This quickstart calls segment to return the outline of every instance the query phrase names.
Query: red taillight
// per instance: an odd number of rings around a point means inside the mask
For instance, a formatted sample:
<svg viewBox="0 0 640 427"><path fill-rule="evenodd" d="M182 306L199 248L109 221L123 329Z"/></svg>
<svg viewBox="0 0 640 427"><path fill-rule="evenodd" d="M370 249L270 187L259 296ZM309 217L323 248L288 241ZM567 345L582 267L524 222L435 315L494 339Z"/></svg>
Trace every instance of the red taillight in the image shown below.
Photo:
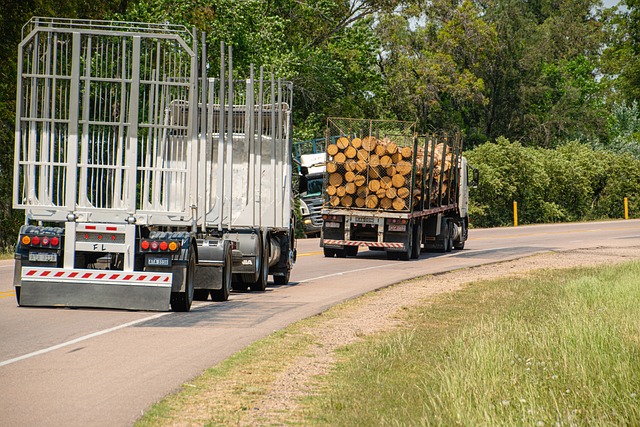
<svg viewBox="0 0 640 427"><path fill-rule="evenodd" d="M59 238L57 237L52 237L50 242L51 244L51 246L56 247L59 245Z"/></svg>
<svg viewBox="0 0 640 427"><path fill-rule="evenodd" d="M43 237L42 240L42 244L43 246L47 246L50 244L50 240L49 237Z"/></svg>
<svg viewBox="0 0 640 427"><path fill-rule="evenodd" d="M141 242L141 248L144 250L148 250L150 246L150 242L145 240Z"/></svg>
<svg viewBox="0 0 640 427"><path fill-rule="evenodd" d="M160 250L165 251L168 249L168 243L166 241L162 241L159 246L160 248Z"/></svg>
<svg viewBox="0 0 640 427"><path fill-rule="evenodd" d="M151 250L155 251L158 250L159 244L157 241L152 241L150 245L151 246Z"/></svg>
<svg viewBox="0 0 640 427"><path fill-rule="evenodd" d="M31 240L32 245L40 245L41 240L39 236L33 236Z"/></svg>

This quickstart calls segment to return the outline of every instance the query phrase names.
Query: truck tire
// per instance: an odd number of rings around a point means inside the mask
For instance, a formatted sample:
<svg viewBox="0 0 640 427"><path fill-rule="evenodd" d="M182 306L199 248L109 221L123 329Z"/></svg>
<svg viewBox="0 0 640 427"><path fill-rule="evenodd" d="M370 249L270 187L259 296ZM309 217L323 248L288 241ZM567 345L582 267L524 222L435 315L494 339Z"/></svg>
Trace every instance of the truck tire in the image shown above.
<svg viewBox="0 0 640 427"><path fill-rule="evenodd" d="M20 305L20 298L21 286L16 286L15 289L17 304Z"/></svg>
<svg viewBox="0 0 640 427"><path fill-rule="evenodd" d="M254 283L250 284L251 291L257 291L264 292L266 289L268 281L268 273L269 273L267 245L263 244L261 246L261 253L259 257L259 264L258 268L259 270L258 277Z"/></svg>
<svg viewBox="0 0 640 427"><path fill-rule="evenodd" d="M441 242L440 252L445 253L449 252L451 251L450 244L451 243L450 230L449 222L447 221L446 220L445 227L443 234L443 238Z"/></svg>
<svg viewBox="0 0 640 427"><path fill-rule="evenodd" d="M327 247L323 248L324 256L326 257L333 258L336 254L336 250L331 248L325 248Z"/></svg>
<svg viewBox="0 0 640 427"><path fill-rule="evenodd" d="M349 246L345 248L347 257L348 256L353 257L357 256L358 252L358 246Z"/></svg>
<svg viewBox="0 0 640 427"><path fill-rule="evenodd" d="M407 241L408 241L408 247L405 247L405 251L397 252L398 258L398 259L403 261L407 261L411 259L413 254L413 243L415 231L413 226L408 226L409 234Z"/></svg>
<svg viewBox="0 0 640 427"><path fill-rule="evenodd" d="M411 259L418 259L420 255L421 251L421 236L422 232L420 224L415 224L413 227L413 239L412 244Z"/></svg>
<svg viewBox="0 0 640 427"><path fill-rule="evenodd" d="M278 286L283 286L288 284L290 277L290 271L288 268L284 274L284 275L273 276L274 278L274 284Z"/></svg>
<svg viewBox="0 0 640 427"><path fill-rule="evenodd" d="M456 241L453 246L456 250L463 250L465 246L466 239L468 231L466 225L464 221L463 220L460 224L461 230L460 236L460 240Z"/></svg>
<svg viewBox="0 0 640 427"><path fill-rule="evenodd" d="M221 289L215 290L210 291L212 300L220 302L227 301L229 297L232 286L232 275L231 268L232 270L231 251L229 245L225 245L225 260L224 265L222 268L222 285Z"/></svg>
<svg viewBox="0 0 640 427"><path fill-rule="evenodd" d="M170 305L172 310L176 312L186 312L190 311L194 295L194 275L196 260L195 252L192 245L190 245L189 250L187 266L185 268L186 279L185 280L185 292L173 292L171 295Z"/></svg>

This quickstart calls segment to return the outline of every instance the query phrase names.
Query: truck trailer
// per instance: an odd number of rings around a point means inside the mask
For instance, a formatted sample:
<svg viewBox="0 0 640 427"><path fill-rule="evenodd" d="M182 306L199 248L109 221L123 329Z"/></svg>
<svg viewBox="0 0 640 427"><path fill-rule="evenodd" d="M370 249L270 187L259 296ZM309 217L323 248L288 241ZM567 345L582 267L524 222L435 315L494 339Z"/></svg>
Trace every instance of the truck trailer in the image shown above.
<svg viewBox="0 0 640 427"><path fill-rule="evenodd" d="M220 74L210 78L205 35L178 25L66 19L37 17L26 23L18 52L18 70L13 201L14 208L25 210L25 223L20 230L15 257L14 285L19 306L91 307L163 311L189 311L194 300L226 301L231 290L264 290L270 274L277 285L287 283L296 256L291 175L291 128L292 84L266 76L262 68L256 78L252 67L245 80L234 80L232 50L220 44Z"/></svg>
<svg viewBox="0 0 640 427"><path fill-rule="evenodd" d="M453 249L463 249L467 239L469 226L468 208L469 168L466 160L462 155L462 138L458 132L441 132L419 137L415 132L416 122L343 118L328 118L327 132L335 143L328 141L326 148L327 162L323 193L324 197L323 222L320 244L326 257L356 256L360 247L384 251L389 259L409 260L418 258L422 249L447 252Z"/></svg>

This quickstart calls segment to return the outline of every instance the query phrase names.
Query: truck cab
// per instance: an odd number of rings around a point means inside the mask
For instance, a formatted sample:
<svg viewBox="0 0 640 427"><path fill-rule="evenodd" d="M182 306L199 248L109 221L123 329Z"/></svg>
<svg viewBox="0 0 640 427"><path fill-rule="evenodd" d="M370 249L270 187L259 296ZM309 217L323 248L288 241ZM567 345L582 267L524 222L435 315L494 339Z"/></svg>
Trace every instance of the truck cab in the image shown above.
<svg viewBox="0 0 640 427"><path fill-rule="evenodd" d="M300 205L304 232L307 237L315 237L319 236L322 228L322 196L323 182L326 169L326 153L305 154L300 156L299 194L300 198Z"/></svg>

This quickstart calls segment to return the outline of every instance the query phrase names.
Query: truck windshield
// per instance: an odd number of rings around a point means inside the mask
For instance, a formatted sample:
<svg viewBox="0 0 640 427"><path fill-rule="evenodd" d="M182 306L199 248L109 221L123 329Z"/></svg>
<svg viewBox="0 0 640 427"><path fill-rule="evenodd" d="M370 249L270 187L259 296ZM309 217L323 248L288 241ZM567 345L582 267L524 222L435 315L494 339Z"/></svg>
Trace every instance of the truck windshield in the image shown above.
<svg viewBox="0 0 640 427"><path fill-rule="evenodd" d="M307 177L307 196L311 196L320 195L322 191L323 177L324 176L320 175L316 177Z"/></svg>

